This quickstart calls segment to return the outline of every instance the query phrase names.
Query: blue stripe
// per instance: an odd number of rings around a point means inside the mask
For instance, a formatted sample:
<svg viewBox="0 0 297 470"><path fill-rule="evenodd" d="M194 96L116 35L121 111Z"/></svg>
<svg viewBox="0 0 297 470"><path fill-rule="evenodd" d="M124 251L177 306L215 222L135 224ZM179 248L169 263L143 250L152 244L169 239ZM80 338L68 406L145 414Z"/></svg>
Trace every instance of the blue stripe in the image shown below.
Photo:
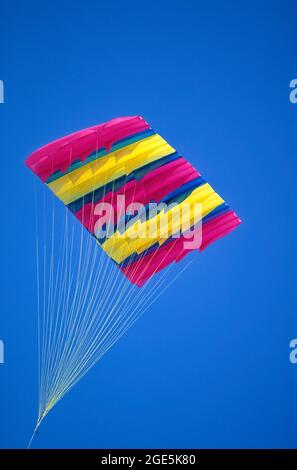
<svg viewBox="0 0 297 470"><path fill-rule="evenodd" d="M226 212L231 208L229 207L225 202L218 206L214 209L208 214L203 218L203 222L205 223Z"/></svg>
<svg viewBox="0 0 297 470"><path fill-rule="evenodd" d="M193 190L206 183L206 181L200 176L182 185L167 195L162 199L162 202L169 204L176 201L181 195L184 196L182 200L179 201L179 203L187 197L193 192Z"/></svg>

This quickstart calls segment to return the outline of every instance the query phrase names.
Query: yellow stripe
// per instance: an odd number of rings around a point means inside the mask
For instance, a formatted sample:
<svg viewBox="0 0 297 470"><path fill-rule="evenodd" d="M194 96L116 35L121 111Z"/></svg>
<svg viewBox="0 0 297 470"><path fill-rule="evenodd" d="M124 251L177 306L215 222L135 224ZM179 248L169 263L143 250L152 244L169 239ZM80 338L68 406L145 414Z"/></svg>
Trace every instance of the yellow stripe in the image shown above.
<svg viewBox="0 0 297 470"><path fill-rule="evenodd" d="M104 185L112 181L117 178L130 174L132 171L172 153L175 151L163 138L156 134L120 149L110 153L107 155L87 164L80 168L52 182L48 185L53 192L66 204L67 204Z"/></svg>
<svg viewBox="0 0 297 470"><path fill-rule="evenodd" d="M111 237L103 243L102 247L109 256L118 263L121 262L133 253L141 253L157 242L161 244L172 235L178 232L181 228L181 218L179 215L183 209L182 223L190 227L198 222L197 217L197 212L195 212L195 204L201 204L201 212L200 216L203 217L225 201L217 194L209 184L204 184L193 191L186 199L166 213L163 211L156 216L142 223L140 220L137 221L122 234L118 231Z"/></svg>

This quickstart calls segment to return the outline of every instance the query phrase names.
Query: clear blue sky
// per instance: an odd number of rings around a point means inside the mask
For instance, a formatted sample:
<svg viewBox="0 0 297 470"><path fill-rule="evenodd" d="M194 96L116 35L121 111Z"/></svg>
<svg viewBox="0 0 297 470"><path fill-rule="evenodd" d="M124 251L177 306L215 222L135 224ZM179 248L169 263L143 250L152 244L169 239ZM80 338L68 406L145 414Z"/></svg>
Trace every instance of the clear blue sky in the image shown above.
<svg viewBox="0 0 297 470"><path fill-rule="evenodd" d="M37 358L33 186L33 176L23 165L26 156L37 147L67 133L122 115L140 114L192 163L238 213L244 222L241 227L197 256L191 267L104 358L48 416L33 446L42 447L295 447L297 442L296 419L297 366L289 363L289 341L297 336L295 291L296 271L296 138L297 106L289 103L289 81L296 77L296 1L241 1L237 2L167 1L90 1L12 2L2 0L0 17L1 77L5 86L5 103L0 105L1 199L1 303L0 336L5 342L6 363L0 366L0 447L22 447L26 445L36 418L37 394Z"/></svg>

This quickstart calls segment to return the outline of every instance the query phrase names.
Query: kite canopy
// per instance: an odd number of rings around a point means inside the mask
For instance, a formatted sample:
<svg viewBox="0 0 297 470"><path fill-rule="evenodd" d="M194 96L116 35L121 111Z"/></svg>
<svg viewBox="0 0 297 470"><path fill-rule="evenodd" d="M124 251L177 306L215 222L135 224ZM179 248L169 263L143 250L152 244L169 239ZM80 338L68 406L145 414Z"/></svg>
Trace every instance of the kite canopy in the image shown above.
<svg viewBox="0 0 297 470"><path fill-rule="evenodd" d="M26 164L55 194L87 229L129 280L140 287L156 273L171 263L179 261L188 253L198 248L200 252L213 242L232 231L241 221L225 202L201 176L199 172L159 135L155 132L143 118L139 116L117 118L102 124L69 135L53 142L37 150L27 159ZM201 230L201 238L199 246L190 247L186 246L187 235L176 218L176 213L182 211L187 207L187 226L194 234L195 230ZM114 216L106 221L98 207L103 204L108 204L112 207ZM151 203L171 204L169 209L161 209L152 215L147 209ZM129 208L135 203L142 204L142 209L135 218ZM194 212L195 203L201 206L201 215L198 222ZM98 229L108 225L105 236L98 235ZM163 227L169 220L169 225L165 234ZM138 235L133 237L130 235L137 230ZM117 204L120 196L122 204ZM121 221L126 222L123 229Z"/></svg>

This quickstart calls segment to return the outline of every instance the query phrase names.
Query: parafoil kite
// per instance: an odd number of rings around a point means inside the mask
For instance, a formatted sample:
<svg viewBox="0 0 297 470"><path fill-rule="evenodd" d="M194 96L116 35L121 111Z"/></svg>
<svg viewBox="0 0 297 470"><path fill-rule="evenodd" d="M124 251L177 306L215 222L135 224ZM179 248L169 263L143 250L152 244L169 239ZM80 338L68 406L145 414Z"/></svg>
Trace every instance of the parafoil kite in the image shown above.
<svg viewBox="0 0 297 470"><path fill-rule="evenodd" d="M185 248L183 232L178 238L174 236L176 231L180 231L180 222L172 223L165 237L160 228L150 237L130 237L129 233L134 232L135 224L142 225L139 233L148 230L156 222L161 229L163 220L168 221L168 212L162 210L142 222L137 220L125 226L125 232L119 233L119 220L115 218L113 227L109 227L108 234L100 239L96 235L96 229L101 215L96 212L99 203L108 203L113 207L114 213L118 215L117 195L125 196L121 217L127 220L131 215L126 212L128 205L134 202L140 203L146 208L151 202L172 204L176 207L171 210L171 215L185 206L191 207L188 211L188 225L193 227L194 217L192 209L197 202L201 205L201 218L199 228L202 232L199 250L201 251L214 241L230 232L238 225L241 221L225 202L202 177L199 172L159 135L150 126L141 116L117 118L107 122L72 134L55 141L34 152L25 163L55 194L96 239L108 256L112 258L122 272L132 283L141 286L156 273L171 263L178 261L195 248Z"/></svg>

